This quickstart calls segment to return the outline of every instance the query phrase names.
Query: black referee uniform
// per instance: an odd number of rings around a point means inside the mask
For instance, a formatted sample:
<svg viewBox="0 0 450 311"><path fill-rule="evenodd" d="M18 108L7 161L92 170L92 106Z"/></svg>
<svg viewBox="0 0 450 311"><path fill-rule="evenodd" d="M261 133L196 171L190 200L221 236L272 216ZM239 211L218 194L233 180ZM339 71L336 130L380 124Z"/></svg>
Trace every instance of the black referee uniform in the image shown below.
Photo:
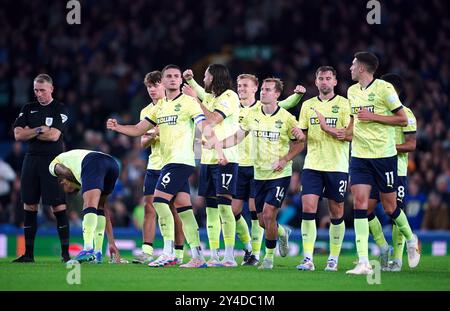
<svg viewBox="0 0 450 311"><path fill-rule="evenodd" d="M68 116L65 108L63 104L53 99L52 102L46 105L42 105L38 102L29 103L22 108L20 113L14 124L14 128L18 127L27 128L36 128L36 134L40 133L40 126L49 126L47 127L58 129L61 133L57 141L46 141L40 140L36 137L28 140L28 149L24 159L21 175L21 193L22 201L27 205L32 205L39 204L42 197L42 203L54 207L65 204L65 195L56 177L52 176L49 172L48 168L51 161L59 154L63 152L63 134L65 130L65 126ZM37 211L31 211L25 210L24 229L26 251L24 255L15 260L17 262L30 262L34 261L34 240L37 229ZM61 241L62 257L64 261L70 260L68 251L69 243L69 225L65 209L62 211L54 212L57 222L58 233Z"/></svg>

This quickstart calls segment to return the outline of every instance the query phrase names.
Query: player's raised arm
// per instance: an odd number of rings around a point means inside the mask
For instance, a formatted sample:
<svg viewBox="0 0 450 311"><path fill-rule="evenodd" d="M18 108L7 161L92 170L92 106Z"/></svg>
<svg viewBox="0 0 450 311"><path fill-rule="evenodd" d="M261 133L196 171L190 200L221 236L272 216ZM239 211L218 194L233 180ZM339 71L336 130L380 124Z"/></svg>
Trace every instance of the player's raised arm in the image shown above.
<svg viewBox="0 0 450 311"><path fill-rule="evenodd" d="M189 85L191 87L192 87L196 94L197 98L201 100L202 102L206 95L206 93L205 89L198 84L195 80L194 78L193 71L190 69L188 69L183 72L183 77Z"/></svg>
<svg viewBox="0 0 450 311"><path fill-rule="evenodd" d="M150 129L156 125L156 124L151 121L151 120L147 118L142 120L138 123L134 125L122 125L118 123L116 119L109 119L108 118L106 128L124 134L128 136L133 136L135 137L143 135Z"/></svg>
<svg viewBox="0 0 450 311"><path fill-rule="evenodd" d="M305 94L306 93L306 89L305 87L301 85L297 85L295 89L294 90L294 94L291 95L282 101L278 102L279 106L285 109L290 109L294 107L298 104Z"/></svg>

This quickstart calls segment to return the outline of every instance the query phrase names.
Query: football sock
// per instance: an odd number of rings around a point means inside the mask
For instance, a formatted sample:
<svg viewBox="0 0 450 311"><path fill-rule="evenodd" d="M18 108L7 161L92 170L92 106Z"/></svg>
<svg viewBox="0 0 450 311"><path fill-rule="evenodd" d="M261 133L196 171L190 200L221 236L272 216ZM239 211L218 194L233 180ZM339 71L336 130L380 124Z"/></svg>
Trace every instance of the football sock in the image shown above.
<svg viewBox="0 0 450 311"><path fill-rule="evenodd" d="M236 232L240 241L244 244L244 248L248 251L252 251L251 239L248 226L246 220L242 217L241 213L236 216L235 215L236 223Z"/></svg>
<svg viewBox="0 0 450 311"><path fill-rule="evenodd" d="M390 216L398 227L398 229L403 235L406 239L408 241L412 240L413 236L413 234L406 216L404 212L398 206L395 210Z"/></svg>
<svg viewBox="0 0 450 311"><path fill-rule="evenodd" d="M97 213L97 225L95 230L94 243L94 248L95 252L102 252L103 246L104 236L106 225L106 219L104 214L104 210L98 208Z"/></svg>
<svg viewBox="0 0 450 311"><path fill-rule="evenodd" d="M368 215L368 217L369 229L376 244L381 248L386 248L388 245L383 232L381 224L377 216L373 213L372 213Z"/></svg>
<svg viewBox="0 0 450 311"><path fill-rule="evenodd" d="M369 228L367 216L367 210L354 210L354 222L355 238L357 251L360 263L368 263L368 246Z"/></svg>
<svg viewBox="0 0 450 311"><path fill-rule="evenodd" d="M252 245L252 252L259 261L259 258L261 247L262 242L264 234L264 229L260 226L259 221L257 217L257 213L255 211L251 211L251 221L252 225L251 229Z"/></svg>
<svg viewBox="0 0 450 311"><path fill-rule="evenodd" d="M89 250L93 249L94 237L95 232L97 225L97 209L94 207L88 207L83 210L83 219L82 224L83 234L84 246L84 250Z"/></svg>
<svg viewBox="0 0 450 311"><path fill-rule="evenodd" d="M331 219L331 222L329 230L330 254L330 259L334 259L337 263L339 257L344 237L345 233L345 223L343 217L342 218L336 219Z"/></svg>
<svg viewBox="0 0 450 311"><path fill-rule="evenodd" d="M397 225L393 224L392 231L392 241L394 250L393 253L393 258L399 261L400 262L402 262L403 252L405 243L405 239L403 235L399 230Z"/></svg>
<svg viewBox="0 0 450 311"><path fill-rule="evenodd" d="M276 240L269 240L266 238L265 242L266 246L266 250L265 259L267 259L273 261L274 259L274 253L276 245Z"/></svg>
<svg viewBox="0 0 450 311"><path fill-rule="evenodd" d="M232 213L231 200L224 197L219 197L217 201L218 201L218 206L221 222L222 220L222 226L224 242L226 250L228 249L226 254L226 258L230 258L230 256L234 256L232 250L230 254L230 248L234 250L236 231L236 223L233 212Z"/></svg>
<svg viewBox="0 0 450 311"><path fill-rule="evenodd" d="M216 199L210 198L206 198L206 213L207 217L206 222L208 239L209 243L209 247L211 251L211 258L216 253L219 248L220 242L220 238L221 226L219 212Z"/></svg>
<svg viewBox="0 0 450 311"><path fill-rule="evenodd" d="M303 246L303 252L304 258L308 258L311 260L313 260L314 247L316 239L317 233L315 217L316 217L316 213L308 213L304 212L302 215L301 229Z"/></svg>
<svg viewBox="0 0 450 311"><path fill-rule="evenodd" d="M148 242L144 242L142 246L142 252L148 255L152 256L153 254L153 243Z"/></svg>
<svg viewBox="0 0 450 311"><path fill-rule="evenodd" d="M183 207L176 209L182 221L184 234L187 242L191 248L200 246L199 230L197 221L196 220L191 206L186 206L188 207Z"/></svg>
<svg viewBox="0 0 450 311"><path fill-rule="evenodd" d="M169 201L165 199L159 197L155 197L153 204L158 217L161 233L163 237L164 243L164 253L168 255L173 255L173 249L175 232L174 227L174 219L171 211L169 205Z"/></svg>

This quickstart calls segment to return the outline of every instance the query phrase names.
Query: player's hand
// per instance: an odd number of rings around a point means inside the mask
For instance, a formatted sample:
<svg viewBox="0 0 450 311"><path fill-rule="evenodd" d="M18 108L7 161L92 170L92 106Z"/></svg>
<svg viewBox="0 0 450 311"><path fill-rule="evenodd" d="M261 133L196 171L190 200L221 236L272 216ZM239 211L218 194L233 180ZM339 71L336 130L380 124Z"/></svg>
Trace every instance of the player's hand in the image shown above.
<svg viewBox="0 0 450 311"><path fill-rule="evenodd" d="M276 160L272 165L272 169L275 171L282 171L287 164L287 161L283 159L278 159L280 160Z"/></svg>
<svg viewBox="0 0 450 311"><path fill-rule="evenodd" d="M202 146L206 149L210 150L214 149L214 145L212 144L207 140L201 140Z"/></svg>
<svg viewBox="0 0 450 311"><path fill-rule="evenodd" d="M337 139L342 141L345 140L346 136L346 129L344 128L340 129L336 129L335 132L337 136L336 137Z"/></svg>
<svg viewBox="0 0 450 311"><path fill-rule="evenodd" d="M114 130L116 130L118 125L118 123L116 119L108 119L107 122L107 129Z"/></svg>
<svg viewBox="0 0 450 311"><path fill-rule="evenodd" d="M182 88L182 92L186 95L193 97L195 99L197 99L197 94L195 90L190 86L188 84L184 84Z"/></svg>
<svg viewBox="0 0 450 311"><path fill-rule="evenodd" d="M317 117L318 118L321 125L326 125L326 121L325 118L318 110L314 109L315 113L316 113Z"/></svg>
<svg viewBox="0 0 450 311"><path fill-rule="evenodd" d="M183 74L183 78L187 81L193 79L194 75L192 70L190 69L188 69L184 71Z"/></svg>
<svg viewBox="0 0 450 311"><path fill-rule="evenodd" d="M366 108L362 108L358 113L358 119L361 121L372 121L373 119L373 115L375 115Z"/></svg>
<svg viewBox="0 0 450 311"><path fill-rule="evenodd" d="M297 85L295 89L294 88L294 93L299 94L304 94L306 93L306 89L305 87L301 85Z"/></svg>
<svg viewBox="0 0 450 311"><path fill-rule="evenodd" d="M158 128L157 126L153 128L148 131L148 132L144 135L150 139L156 139L159 135L159 126Z"/></svg>
<svg viewBox="0 0 450 311"><path fill-rule="evenodd" d="M305 136L303 132L300 128L296 127L294 127L291 131L291 132L295 137L298 141L303 141L305 140Z"/></svg>
<svg viewBox="0 0 450 311"><path fill-rule="evenodd" d="M218 154L218 164L222 166L224 166L228 164L229 163L223 152L222 148L217 146L215 148Z"/></svg>
<svg viewBox="0 0 450 311"><path fill-rule="evenodd" d="M115 263L120 263L121 259L119 251L116 245L114 244L109 244L109 250L111 258L114 258Z"/></svg>

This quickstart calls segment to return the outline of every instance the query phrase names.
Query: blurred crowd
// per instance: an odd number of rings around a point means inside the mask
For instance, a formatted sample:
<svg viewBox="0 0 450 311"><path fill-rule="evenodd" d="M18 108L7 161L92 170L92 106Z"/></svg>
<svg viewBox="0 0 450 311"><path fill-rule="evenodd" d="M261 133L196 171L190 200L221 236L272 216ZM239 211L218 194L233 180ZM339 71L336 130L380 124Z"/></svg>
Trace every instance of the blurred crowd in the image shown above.
<svg viewBox="0 0 450 311"><path fill-rule="evenodd" d="M19 192L21 167L26 146L13 140L12 124L24 104L33 100L32 80L39 73L48 73L53 77L55 86L54 97L64 102L69 110L68 130L64 134L67 149L80 148L103 151L119 159L122 163L120 179L110 202L116 226L141 226L143 217L142 186L148 151L140 149L139 140L105 131L105 120L114 114L123 123L137 122L140 110L150 102L142 81L145 73L164 67L168 63L178 64L182 69L192 68L199 83L209 62L225 62L234 77L243 72L255 74L261 79L272 75L285 81L284 97L292 92L296 84L303 84L307 89L306 99L317 95L314 79L315 68L322 65L333 65L338 73L337 93L345 96L347 89L351 84L349 68L355 51L370 50L380 57L380 66L377 75L389 72L399 73L405 80L403 102L412 109L417 118L417 150L409 156L409 190L406 212L414 229L450 229L450 20L446 17L450 5L444 1L384 1L381 6L381 25L369 25L365 19L368 12L365 1L301 1L289 0L207 1L81 0L81 25L67 25L65 1L33 1L18 0L2 3L0 14L0 152L0 223L21 224L23 218ZM280 216L280 222L300 227L301 200L299 194L303 153L295 159L290 191ZM206 222L202 199L197 198L198 172L191 177L193 205L201 226ZM71 226L80 226L78 197L69 198ZM325 202L321 202L317 224L324 229L330 222ZM347 227L352 227L352 198L348 193L345 214ZM43 208L40 219L42 223L51 222L52 215ZM298 116L300 105L290 112ZM385 217L384 224L390 225Z"/></svg>

